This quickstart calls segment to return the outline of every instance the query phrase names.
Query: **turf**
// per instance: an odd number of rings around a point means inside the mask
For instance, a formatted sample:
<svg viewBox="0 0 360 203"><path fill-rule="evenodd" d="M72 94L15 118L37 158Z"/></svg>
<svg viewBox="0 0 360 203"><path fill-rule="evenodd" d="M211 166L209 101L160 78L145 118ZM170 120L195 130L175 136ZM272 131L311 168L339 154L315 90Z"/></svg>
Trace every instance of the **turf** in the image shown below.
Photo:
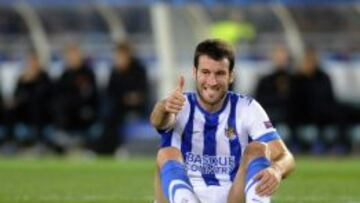
<svg viewBox="0 0 360 203"><path fill-rule="evenodd" d="M152 194L153 188L152 183L155 166L152 159L139 158L128 160L100 159L95 160L47 158L43 159L5 158L0 158L0 203L13 203L17 202L38 203L44 202L57 203L63 202L68 203L102 202L107 203L139 203L152 202ZM287 202L301 203L303 202L350 203L360 202L360 158L319 158L299 157L297 161L297 169L295 173L283 182L279 191L272 200L276 203Z"/></svg>

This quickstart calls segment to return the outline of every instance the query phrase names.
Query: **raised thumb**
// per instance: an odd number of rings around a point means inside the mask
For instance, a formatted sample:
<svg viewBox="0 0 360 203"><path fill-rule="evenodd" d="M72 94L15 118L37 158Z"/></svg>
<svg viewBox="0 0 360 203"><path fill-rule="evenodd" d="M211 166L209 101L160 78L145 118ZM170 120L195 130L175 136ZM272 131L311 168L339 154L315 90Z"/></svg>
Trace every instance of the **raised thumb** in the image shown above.
<svg viewBox="0 0 360 203"><path fill-rule="evenodd" d="M183 92L184 88L185 81L184 76L180 75L178 79L177 88L178 91Z"/></svg>

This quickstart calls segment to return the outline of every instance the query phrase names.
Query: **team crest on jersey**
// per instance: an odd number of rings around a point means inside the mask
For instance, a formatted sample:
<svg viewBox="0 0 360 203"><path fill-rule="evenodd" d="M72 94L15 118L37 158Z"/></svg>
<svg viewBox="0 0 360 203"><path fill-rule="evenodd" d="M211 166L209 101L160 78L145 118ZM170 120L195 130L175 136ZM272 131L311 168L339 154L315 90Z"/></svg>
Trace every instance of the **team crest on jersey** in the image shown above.
<svg viewBox="0 0 360 203"><path fill-rule="evenodd" d="M225 133L226 137L228 137L230 139L234 139L236 136L235 129L232 127L227 128L225 129Z"/></svg>
<svg viewBox="0 0 360 203"><path fill-rule="evenodd" d="M273 128L273 126L271 122L272 121L265 121L264 124L266 128L266 129L271 128Z"/></svg>

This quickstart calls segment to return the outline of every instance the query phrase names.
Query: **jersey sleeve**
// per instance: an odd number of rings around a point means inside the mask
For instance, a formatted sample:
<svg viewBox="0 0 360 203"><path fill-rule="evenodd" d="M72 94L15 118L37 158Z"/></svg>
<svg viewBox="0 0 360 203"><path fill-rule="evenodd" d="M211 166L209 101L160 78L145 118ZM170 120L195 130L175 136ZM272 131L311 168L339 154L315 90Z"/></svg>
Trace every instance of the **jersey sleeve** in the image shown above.
<svg viewBox="0 0 360 203"><path fill-rule="evenodd" d="M273 140L280 139L280 137L277 132L275 128L273 126L266 112L256 100L254 100L249 104L247 114L248 121L247 124L247 130L250 137L255 141L268 142Z"/></svg>

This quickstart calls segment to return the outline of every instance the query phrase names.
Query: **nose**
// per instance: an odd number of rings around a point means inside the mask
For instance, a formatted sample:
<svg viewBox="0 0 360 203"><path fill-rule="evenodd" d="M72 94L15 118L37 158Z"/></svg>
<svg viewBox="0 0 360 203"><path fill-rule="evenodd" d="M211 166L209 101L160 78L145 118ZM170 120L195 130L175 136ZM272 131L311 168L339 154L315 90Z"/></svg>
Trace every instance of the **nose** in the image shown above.
<svg viewBox="0 0 360 203"><path fill-rule="evenodd" d="M208 85L212 86L217 85L217 80L215 74L210 74L207 81L208 83Z"/></svg>

